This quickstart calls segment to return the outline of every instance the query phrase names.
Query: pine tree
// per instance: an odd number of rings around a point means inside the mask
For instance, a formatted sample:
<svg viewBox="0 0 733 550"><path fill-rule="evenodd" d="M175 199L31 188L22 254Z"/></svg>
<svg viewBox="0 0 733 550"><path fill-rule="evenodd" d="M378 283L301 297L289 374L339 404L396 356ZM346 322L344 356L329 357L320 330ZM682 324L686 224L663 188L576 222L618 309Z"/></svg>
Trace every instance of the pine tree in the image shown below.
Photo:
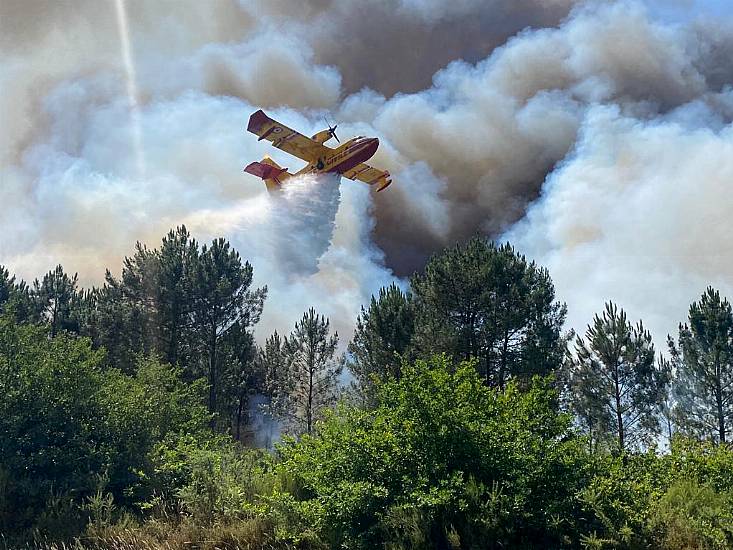
<svg viewBox="0 0 733 550"><path fill-rule="evenodd" d="M566 375L567 379L568 411L574 415L582 432L587 436L589 452L594 453L600 448L607 448L612 445L614 438L614 419L610 408L606 406L594 374L590 369L576 369L574 361L571 357L568 362Z"/></svg>
<svg viewBox="0 0 733 550"><path fill-rule="evenodd" d="M250 397L263 385L257 365L257 348L250 328L237 322L226 332L222 340L220 351L221 355L221 397L220 409L226 412L231 421L233 437L238 441L242 439L242 429L249 424Z"/></svg>
<svg viewBox="0 0 733 550"><path fill-rule="evenodd" d="M353 339L348 348L351 355L350 369L357 379L362 390L367 390L371 387L373 376L382 379L389 377L399 378L402 361L410 361L410 348L415 328L415 318L411 295L404 293L395 283L387 287L381 288L377 299L373 295L368 309L362 308L357 323Z"/></svg>
<svg viewBox="0 0 733 550"><path fill-rule="evenodd" d="M97 316L97 301L98 291L94 288L89 289L81 289L77 292L72 304L71 313L71 317L79 335L90 337L94 342L96 336Z"/></svg>
<svg viewBox="0 0 733 550"><path fill-rule="evenodd" d="M9 315L16 323L24 323L36 321L34 317L33 307L28 286L25 282L16 280L4 266L0 265L0 316L5 315Z"/></svg>
<svg viewBox="0 0 733 550"><path fill-rule="evenodd" d="M721 299L720 293L709 286L699 301L692 303L689 309L689 324L680 324L678 344L670 337L668 341L676 375L673 386L677 404L677 417L680 430L689 434L708 438L723 443L728 442L733 418L733 312L727 299Z"/></svg>
<svg viewBox="0 0 733 550"><path fill-rule="evenodd" d="M108 271L106 277L106 284L109 288L110 292L108 296L109 300L121 300L118 304L107 302L111 313L117 305L125 316L125 330L133 341L137 342L137 348L147 354L152 353L162 355L159 344L160 340L160 329L157 321L158 317L157 285L159 266L157 253L137 241L133 256L124 258L121 277L118 282Z"/></svg>
<svg viewBox="0 0 733 550"><path fill-rule="evenodd" d="M9 271L4 266L0 265L0 313L2 313L6 305L9 301L15 286L15 277L10 275Z"/></svg>
<svg viewBox="0 0 733 550"><path fill-rule="evenodd" d="M575 411L593 433L597 440L602 439L602 431L612 427L617 449L622 452L649 444L659 432L659 416L669 380L669 373L655 362L655 352L650 333L643 326L641 320L635 327L628 321L625 312L609 301L601 317L596 314L592 325L588 326L585 337L577 337L575 356L572 360L569 384Z"/></svg>
<svg viewBox="0 0 733 550"><path fill-rule="evenodd" d="M285 350L285 339L281 338L278 332L274 331L272 335L266 339L264 347L259 350L258 359L258 365L263 383L263 391L270 401L265 408L267 413L273 417L284 417L289 407L289 399L293 390L292 383L293 379Z"/></svg>
<svg viewBox="0 0 733 550"><path fill-rule="evenodd" d="M158 347L164 360L172 365L179 364L185 366L189 365L191 324L192 318L191 312L194 301L192 280L199 261L198 245L188 232L185 226L180 226L168 233L163 239L160 249L155 251L157 260L156 303L157 323L160 341Z"/></svg>
<svg viewBox="0 0 733 550"><path fill-rule="evenodd" d="M61 330L78 331L78 325L72 314L74 304L78 292L77 285L78 277L76 273L70 278L65 272L60 264L53 270L48 272L40 282L35 279L31 295L36 314L41 320L49 324L52 338L56 336Z"/></svg>
<svg viewBox="0 0 733 550"><path fill-rule="evenodd" d="M291 390L288 398L290 409L287 416L293 432L297 434L312 433L316 422L321 416L325 409L334 405L337 399L338 379L342 371L343 363L334 359L338 343L338 334L330 335L330 323L324 316L320 316L311 307L296 324L294 330L284 343L284 351L291 378Z"/></svg>
<svg viewBox="0 0 733 550"><path fill-rule="evenodd" d="M534 374L545 375L561 367L566 343L560 334L566 314L566 306L555 301L554 287L547 271L519 254L508 244L499 247L480 238L474 238L466 244L457 246L431 258L423 274L413 277L411 284L417 310L415 346L423 356L446 351L462 361L475 358L487 384L503 387L509 379L528 381Z"/></svg>
<svg viewBox="0 0 733 550"><path fill-rule="evenodd" d="M97 347L104 347L107 351L106 360L108 365L129 374L136 370L139 356L154 353L146 331L153 326L146 310L142 309L138 302L130 298L127 287L106 271L106 283L100 288L95 289L93 325L87 334Z"/></svg>
<svg viewBox="0 0 733 550"><path fill-rule="evenodd" d="M676 423L677 407L673 398L673 390L671 382L664 393L660 413L660 421L667 440L670 445L676 429ZM670 360L660 355L658 361L658 369L663 372L667 373L668 377L672 382L672 364Z"/></svg>
<svg viewBox="0 0 733 550"><path fill-rule="evenodd" d="M213 241L210 247L203 246L195 269L192 275L192 294L193 298L192 315L194 336L204 349L202 359L205 365L209 387L209 411L218 412L217 398L220 392L218 385L221 377L221 358L220 348L223 337L236 325L245 330L259 321L267 291L266 287L250 291L254 271L248 261L243 264L239 255L226 240L221 238Z"/></svg>
<svg viewBox="0 0 733 550"><path fill-rule="evenodd" d="M133 373L136 369L138 354L163 356L159 345L160 339L157 318L158 305L157 294L159 264L156 252L148 248L140 242L136 242L134 255L124 258L121 277L116 279L108 269L105 274L105 283L95 291L95 299L94 326L91 330L93 340L96 346L104 346L107 351L107 364L128 373Z"/></svg>

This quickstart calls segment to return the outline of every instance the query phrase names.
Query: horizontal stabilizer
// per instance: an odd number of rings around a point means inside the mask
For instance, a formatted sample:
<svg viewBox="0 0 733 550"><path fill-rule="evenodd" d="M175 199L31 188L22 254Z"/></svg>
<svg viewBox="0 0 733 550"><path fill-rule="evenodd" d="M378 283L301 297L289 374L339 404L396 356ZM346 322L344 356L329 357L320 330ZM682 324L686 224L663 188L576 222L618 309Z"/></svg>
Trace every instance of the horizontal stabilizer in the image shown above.
<svg viewBox="0 0 733 550"><path fill-rule="evenodd" d="M254 175L264 180L271 179L277 180L280 175L287 172L287 168L281 168L278 166L271 164L267 164L260 162L252 162L243 170L246 172Z"/></svg>

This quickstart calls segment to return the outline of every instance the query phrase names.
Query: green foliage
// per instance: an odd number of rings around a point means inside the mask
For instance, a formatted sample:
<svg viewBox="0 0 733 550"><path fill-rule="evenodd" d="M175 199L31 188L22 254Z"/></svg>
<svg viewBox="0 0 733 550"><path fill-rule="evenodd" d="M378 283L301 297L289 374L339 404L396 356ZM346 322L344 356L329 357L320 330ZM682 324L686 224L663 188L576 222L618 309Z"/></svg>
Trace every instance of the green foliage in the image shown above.
<svg viewBox="0 0 733 550"><path fill-rule="evenodd" d="M178 372L153 360L141 361L137 376L132 378L114 370L103 370L104 351L92 349L90 340L62 333L49 340L43 328L16 325L4 318L0 323L0 449L4 490L0 505L0 532L11 533L42 526L61 509L73 510L78 521L83 517L77 512L86 499L96 494L100 477L108 479L105 488L116 502L132 504L138 496L146 494L147 478L151 475L149 454L155 443L188 432L205 439L208 416L201 404L201 384L183 385L178 378ZM69 517L60 517L58 521L74 529Z"/></svg>
<svg viewBox="0 0 733 550"><path fill-rule="evenodd" d="M273 335L269 342L267 370L270 375L270 396L276 400L270 410L285 422L285 428L291 433L296 435L313 432L316 421L321 418L325 410L336 403L338 392L338 380L343 368L343 361L334 358L338 344L338 333L330 334L330 321L310 308L296 324L292 333L283 342L279 352L277 349L279 337ZM271 376L280 376L278 380ZM281 365L275 361L283 361Z"/></svg>
<svg viewBox="0 0 733 550"><path fill-rule="evenodd" d="M65 272L60 264L53 270L48 272L41 281L34 280L31 296L35 317L49 324L52 338L62 330L78 331L78 324L73 314L75 303L78 299L77 274L70 278Z"/></svg>
<svg viewBox="0 0 733 550"><path fill-rule="evenodd" d="M689 308L689 324L679 326L679 345L669 338L670 351L677 374L674 386L678 426L685 433L722 442L727 441L733 419L733 309L727 299L721 299L719 292L709 287L698 302L694 302Z"/></svg>
<svg viewBox="0 0 733 550"><path fill-rule="evenodd" d="M724 550L733 546L733 502L729 493L718 493L708 486L702 486L693 480L681 480L674 483L654 507L649 523L653 538L660 547L670 550Z"/></svg>
<svg viewBox="0 0 733 550"><path fill-rule="evenodd" d="M154 252L154 260L156 316L159 338L158 349L165 361L171 364L188 365L193 352L189 336L193 329L191 314L194 301L193 297L194 285L193 280L199 257L198 243L190 235L184 225L169 232L162 240L161 247Z"/></svg>
<svg viewBox="0 0 733 550"><path fill-rule="evenodd" d="M204 348L207 363L209 390L209 410L215 412L219 410L217 401L220 391L218 387L221 377L221 353L222 339L237 328L245 330L259 321L267 291L266 287L250 291L253 274L253 269L247 261L243 264L238 253L230 247L228 242L221 238L213 241L210 247L203 246L193 269L193 305L192 321L195 329L195 336Z"/></svg>
<svg viewBox="0 0 733 550"><path fill-rule="evenodd" d="M444 357L427 362L418 362L413 366L403 365L401 379L391 379L378 389L378 407L369 411L343 407L328 417L318 429L318 437L303 437L299 443L281 446L282 469L297 478L302 494L292 504L337 547L370 548L406 537L444 547L448 540L461 540L462 548L485 548L486 541L495 541L495 546L561 541L566 528L551 519L556 516L567 517L574 506L574 494L585 474L579 444L569 433L569 418L555 413L555 392L538 379L525 394L512 385L502 392L485 388L472 363L463 363L455 369Z"/></svg>
<svg viewBox="0 0 733 550"><path fill-rule="evenodd" d="M17 322L28 322L33 320L33 306L28 285L23 281L17 281L4 266L0 265L0 316L11 318Z"/></svg>
<svg viewBox="0 0 733 550"><path fill-rule="evenodd" d="M4 266L0 265L0 313L3 313L15 288L15 277L10 275L9 271Z"/></svg>
<svg viewBox="0 0 733 550"><path fill-rule="evenodd" d="M712 540L721 540L721 532L728 536L731 528L729 495L733 488L733 450L723 446L675 436L669 454L659 455L652 452L613 457L601 455L592 457L594 475L579 494L586 514L577 538L587 547L629 549L644 548L717 548L721 546L709 545ZM686 546L679 540L686 540L692 546Z"/></svg>
<svg viewBox="0 0 733 550"><path fill-rule="evenodd" d="M592 439L605 440L612 432L616 440L615 448L621 452L652 444L659 431L659 417L669 381L669 372L663 369L664 363L655 364L655 353L650 334L640 321L635 327L627 320L625 312L609 302L601 316L596 315L584 338L578 336L575 357L571 359L569 384L574 410Z"/></svg>
<svg viewBox="0 0 733 550"><path fill-rule="evenodd" d="M645 454L617 456L597 455L591 458L595 474L579 494L585 514L585 522L580 532L584 546L592 548L643 548L646 540L645 528L651 503L660 496L669 472L655 454L651 452Z"/></svg>
<svg viewBox="0 0 733 550"><path fill-rule="evenodd" d="M352 360L349 367L357 379L361 390L368 394L372 394L374 381L391 377L399 378L403 361L410 359L410 350L415 328L415 314L411 295L404 293L395 283L387 287L381 288L377 299L373 295L368 309L362 308L358 318L353 339L349 346L349 350Z"/></svg>
<svg viewBox="0 0 733 550"><path fill-rule="evenodd" d="M197 449L187 456L186 462L189 472L185 484L179 489L178 494L184 511L190 514L196 521L205 525L210 525L216 522L230 522L254 517L264 514L266 507L261 498L272 493L276 480L271 468L269 455L254 451L243 452L229 445L222 445L215 449Z"/></svg>
<svg viewBox="0 0 733 550"><path fill-rule="evenodd" d="M276 330L272 335L267 338L264 346L259 351L257 362L257 368L263 383L263 389L268 401L262 405L262 410L271 420L285 419L291 408L290 397L294 391L295 378L291 373L291 366L285 351L285 341ZM268 437L267 447L270 448L272 444L272 438Z"/></svg>
<svg viewBox="0 0 733 550"><path fill-rule="evenodd" d="M82 323L82 333L91 336L97 346L104 346L108 351L108 364L127 373L134 373L138 354L155 354L168 363L179 366L186 381L191 382L201 377L207 378L209 391L208 403L210 412L216 413L217 425L221 431L231 430L239 438L249 393L257 387L254 366L256 351L251 329L259 320L266 295L266 288L252 289L253 268L223 239L216 239L209 245L200 245L182 225L171 231L163 238L160 248L152 250L137 242L134 255L124 260L121 279L117 279L107 272L105 286L90 293L84 305L86 322Z"/></svg>
<svg viewBox="0 0 733 550"><path fill-rule="evenodd" d="M566 346L560 332L566 315L566 306L555 301L555 290L547 270L529 262L508 244L500 246L475 237L467 243L446 250L430 259L423 274L415 275L411 282L417 313L415 347L424 355L445 352L460 360L476 359L476 366L489 384L502 387L512 378L528 384L533 375L546 375L559 368Z"/></svg>
<svg viewBox="0 0 733 550"><path fill-rule="evenodd" d="M117 279L107 272L103 287L82 291L60 265L30 288L0 266L0 539L7 548L36 543L42 547L107 548L319 548L454 549L514 548L715 549L733 546L733 449L721 444L730 437L733 316L730 304L711 288L690 308L689 323L680 328L679 343L670 342L671 361L656 360L650 334L610 303L581 339L563 374L571 407L589 437L579 437L569 416L559 412L556 380L536 377L556 370L568 347L561 333L566 307L556 302L549 274L507 246L475 239L434 256L406 294L395 285L382 289L361 312L349 351L364 408L336 402L343 359L336 357L338 339L326 318L309 309L286 339L274 333L259 350L251 332L262 311L267 288L252 289L253 270L223 238L202 246L181 226L168 233L157 250L138 244ZM240 441L252 398L259 391L269 397L265 411L300 439L288 438L273 454L245 449ZM664 416L671 445L669 453L638 452L658 434L660 415ZM670 370L677 375L674 397L664 392ZM607 453L614 438L624 453Z"/></svg>

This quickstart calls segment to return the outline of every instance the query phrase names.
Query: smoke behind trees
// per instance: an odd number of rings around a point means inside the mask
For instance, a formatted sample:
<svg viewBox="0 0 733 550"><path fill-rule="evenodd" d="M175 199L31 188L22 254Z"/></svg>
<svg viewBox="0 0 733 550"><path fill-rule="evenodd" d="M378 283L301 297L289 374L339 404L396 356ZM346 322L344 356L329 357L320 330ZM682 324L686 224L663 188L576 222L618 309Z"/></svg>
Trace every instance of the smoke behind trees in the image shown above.
<svg viewBox="0 0 733 550"><path fill-rule="evenodd" d="M87 284L100 280L105 267L116 268L136 238L155 245L168 228L185 222L199 238L224 233L254 265L256 284L269 283L273 302L266 304L262 330L289 327L309 305L316 305L346 335L360 304L392 277L407 275L439 248L478 233L511 239L518 248L549 267L561 299L568 302L570 324L580 329L607 298L616 301L662 336L685 313L677 310L711 282L730 296L733 267L730 245L731 120L733 116L733 27L729 21L700 19L665 22L639 1L606 2L465 0L448 4L429 0L394 0L377 3L308 1L178 2L126 1L138 86L145 174L136 174L129 103L114 2L4 1L0 7L0 113L4 130L0 135L0 261L22 276L31 277L60 262ZM339 194L330 182L300 181L289 198L311 198L279 205L268 198L261 183L241 173L242 166L267 154L294 171L302 165L245 133L246 117L258 107L306 133L321 128L324 114L340 122L339 135L379 135L382 144L374 162L392 171L396 184L377 196L344 180Z"/></svg>

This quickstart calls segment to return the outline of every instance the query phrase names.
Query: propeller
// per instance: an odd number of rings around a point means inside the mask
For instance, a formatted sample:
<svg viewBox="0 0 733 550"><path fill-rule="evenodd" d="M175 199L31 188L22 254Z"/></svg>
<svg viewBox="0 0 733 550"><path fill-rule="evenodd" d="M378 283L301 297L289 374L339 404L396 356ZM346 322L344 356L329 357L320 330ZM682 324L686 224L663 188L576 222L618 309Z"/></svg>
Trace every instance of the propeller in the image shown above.
<svg viewBox="0 0 733 550"><path fill-rule="evenodd" d="M328 127L328 130L331 136L336 139L336 140L340 145L340 141L335 132L338 126L336 123L334 126L330 126L330 125L324 116L324 121Z"/></svg>

